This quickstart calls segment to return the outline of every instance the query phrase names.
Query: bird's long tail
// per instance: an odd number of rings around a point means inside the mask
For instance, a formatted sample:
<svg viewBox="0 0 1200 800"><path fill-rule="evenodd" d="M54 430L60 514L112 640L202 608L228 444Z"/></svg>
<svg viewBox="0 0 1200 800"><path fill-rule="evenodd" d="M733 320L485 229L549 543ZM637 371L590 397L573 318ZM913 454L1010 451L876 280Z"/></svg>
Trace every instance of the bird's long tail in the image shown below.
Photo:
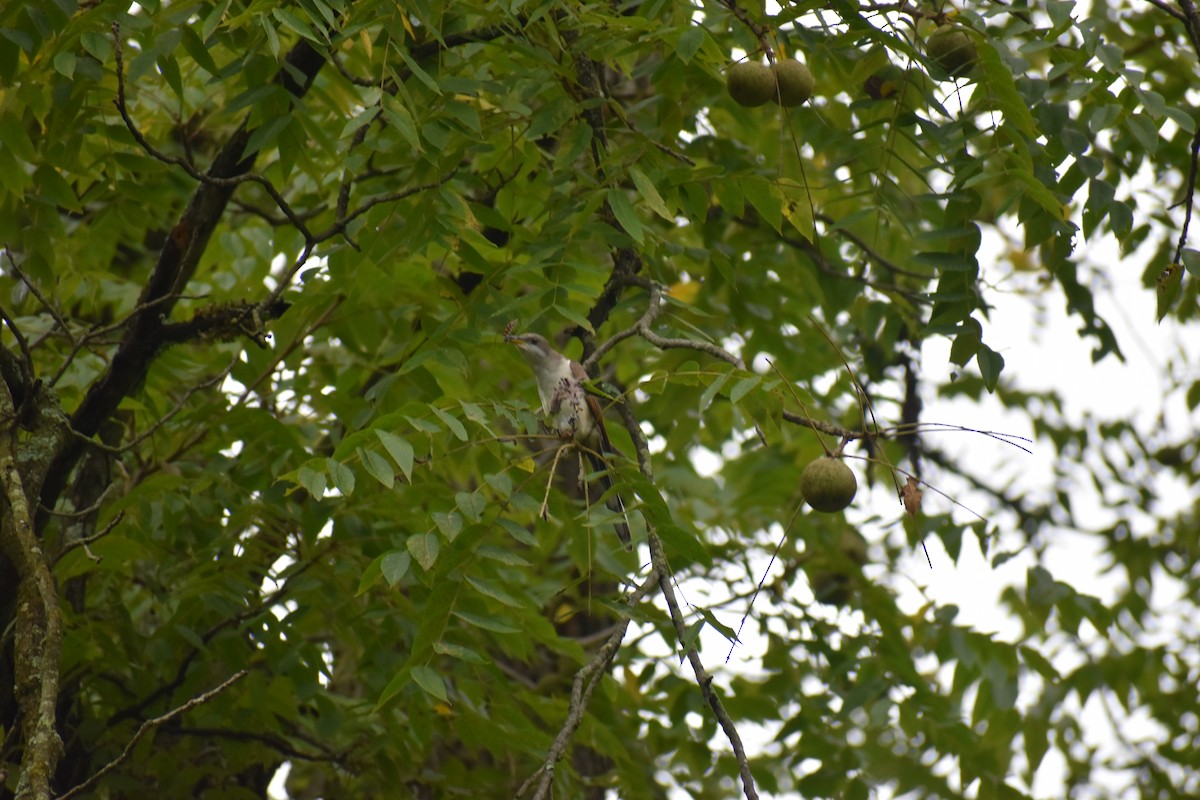
<svg viewBox="0 0 1200 800"><path fill-rule="evenodd" d="M632 540L624 503L620 495L615 492L610 492L613 486L612 478L607 471L608 467L602 458L594 454L589 454L588 458L593 470L602 473L598 479L602 492L608 495L606 504L609 509L621 515L622 519L613 524L618 537L627 550L632 550Z"/></svg>

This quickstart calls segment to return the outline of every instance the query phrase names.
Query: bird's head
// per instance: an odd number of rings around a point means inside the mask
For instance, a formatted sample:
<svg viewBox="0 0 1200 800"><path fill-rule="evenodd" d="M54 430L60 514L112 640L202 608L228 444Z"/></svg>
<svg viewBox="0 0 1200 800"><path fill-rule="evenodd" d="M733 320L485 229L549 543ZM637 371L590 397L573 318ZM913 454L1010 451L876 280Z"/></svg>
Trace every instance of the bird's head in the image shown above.
<svg viewBox="0 0 1200 800"><path fill-rule="evenodd" d="M553 351L545 337L535 333L527 333L516 335L505 335L505 341L518 347L526 359L532 363L545 360Z"/></svg>

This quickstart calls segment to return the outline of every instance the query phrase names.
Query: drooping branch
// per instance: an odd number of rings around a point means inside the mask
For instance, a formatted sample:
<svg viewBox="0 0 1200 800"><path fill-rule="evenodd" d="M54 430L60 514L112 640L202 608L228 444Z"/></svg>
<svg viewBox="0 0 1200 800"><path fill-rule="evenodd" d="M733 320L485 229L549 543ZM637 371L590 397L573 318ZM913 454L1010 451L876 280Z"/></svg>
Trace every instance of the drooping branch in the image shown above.
<svg viewBox="0 0 1200 800"><path fill-rule="evenodd" d="M521 799L530 788L537 787L532 796L533 800L541 800L547 797L551 787L556 764L564 755L572 737L582 722L593 692L615 657L631 620L628 616L623 616L614 628L590 662L578 671L574 679L568 714L561 727L540 768L522 784L515 796ZM652 573L627 599L629 606L639 602L658 582L657 575Z"/></svg>
<svg viewBox="0 0 1200 800"><path fill-rule="evenodd" d="M118 756L108 763L89 778L58 797L57 800L68 800L88 790L97 784L101 778L113 770L130 757L137 743L149 732L169 721L212 699L249 674L249 670L244 669L235 673L219 685L191 699L183 704L160 716L143 722Z"/></svg>
<svg viewBox="0 0 1200 800"><path fill-rule="evenodd" d="M636 323L600 345L585 364L592 365L623 339L639 335L662 348L678 347L700 350L740 368L745 368L740 358L713 344L685 339L669 339L655 335L648 328L661 312L662 292L658 284L630 275L630 280L650 292L650 303ZM713 687L713 679L700 659L700 652L693 643L684 654L696 677L696 684L729 742L737 761L746 800L755 800L758 795L748 757L736 725ZM649 526L648 544L650 549L651 579L657 581L681 647L686 641L686 627L672 583L674 577L658 534ZM624 402L617 406L637 452L638 467L647 481L654 482L648 444L636 417ZM762 431L755 425L756 430L762 438Z"/></svg>
<svg viewBox="0 0 1200 800"><path fill-rule="evenodd" d="M695 644L687 648L685 656L691 666L702 695L713 713L730 744L739 767L743 785L743 792L747 800L756 800L758 796L748 757L736 726L712 685L713 679L704 666ZM660 539L652 531L649 542L654 571L657 576L660 589L668 608L679 642L686 641L686 625L672 583L673 577Z"/></svg>
<svg viewBox="0 0 1200 800"><path fill-rule="evenodd" d="M45 296L38 287L35 282L31 280L17 264L7 243L3 248L10 267L14 273L30 290L52 316L57 326L63 330L69 341L74 345L75 341L72 332L59 311Z"/></svg>

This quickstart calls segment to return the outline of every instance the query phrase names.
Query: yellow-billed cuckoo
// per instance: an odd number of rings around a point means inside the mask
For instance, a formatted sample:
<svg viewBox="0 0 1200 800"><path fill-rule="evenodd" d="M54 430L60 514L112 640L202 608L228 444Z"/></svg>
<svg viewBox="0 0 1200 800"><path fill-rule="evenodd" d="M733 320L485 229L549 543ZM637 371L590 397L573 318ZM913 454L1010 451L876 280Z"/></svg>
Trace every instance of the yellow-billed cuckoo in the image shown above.
<svg viewBox="0 0 1200 800"><path fill-rule="evenodd" d="M518 347L534 373L546 425L558 435L575 440L586 448L585 453L593 469L602 472L599 482L603 492L609 492L613 484L602 455L614 451L605 428L602 409L597 398L587 393L584 384L589 378L582 366L554 350L542 335L530 333L514 335L505 334L505 341ZM623 519L614 524L618 536L627 549L631 547L631 535L627 522ZM624 516L625 508L619 493L609 493L608 508Z"/></svg>

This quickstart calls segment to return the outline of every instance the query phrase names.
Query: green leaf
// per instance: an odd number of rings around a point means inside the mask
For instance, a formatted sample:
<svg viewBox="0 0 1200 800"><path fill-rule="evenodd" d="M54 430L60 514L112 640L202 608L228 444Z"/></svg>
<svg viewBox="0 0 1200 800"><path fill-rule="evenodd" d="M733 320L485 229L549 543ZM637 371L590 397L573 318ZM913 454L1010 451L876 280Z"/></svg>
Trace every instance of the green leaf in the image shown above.
<svg viewBox="0 0 1200 800"><path fill-rule="evenodd" d="M376 434L389 454L403 473L407 481L411 483L414 460L414 449L404 438L384 430L376 429Z"/></svg>
<svg viewBox="0 0 1200 800"><path fill-rule="evenodd" d="M983 85L987 87L988 96L1004 114L1006 122L1013 124L1024 138L1034 140L1039 136L1040 132L1031 112L1029 103L1023 98L1017 88L1013 74L991 43L972 37L975 41L979 64L984 74Z"/></svg>
<svg viewBox="0 0 1200 800"><path fill-rule="evenodd" d="M356 592L354 597L359 597L368 591L382 579L382 563L384 559L388 554L382 554L374 559L367 567L360 578Z"/></svg>
<svg viewBox="0 0 1200 800"><path fill-rule="evenodd" d="M56 54L53 60L53 66L56 72L68 78L73 77L76 64L76 56L74 52L68 51L63 51Z"/></svg>
<svg viewBox="0 0 1200 800"><path fill-rule="evenodd" d="M461 422L453 415L431 404L430 408L438 418L442 421L455 437L461 441L467 441L469 437L465 428Z"/></svg>
<svg viewBox="0 0 1200 800"><path fill-rule="evenodd" d="M455 494L455 500L457 507L461 510L464 517L468 520L475 523L480 522L483 513L486 507L486 500L480 492L460 492Z"/></svg>
<svg viewBox="0 0 1200 800"><path fill-rule="evenodd" d="M730 392L729 398L732 403L738 403L741 399L761 382L761 377L754 374L753 376L742 378L735 383Z"/></svg>
<svg viewBox="0 0 1200 800"><path fill-rule="evenodd" d="M200 68L206 71L212 77L219 75L220 71L204 43L192 27L184 25L181 29L181 43L188 54Z"/></svg>
<svg viewBox="0 0 1200 800"><path fill-rule="evenodd" d="M764 180L756 178L751 178L744 181L741 185L744 196L767 223L778 233L782 231L783 207L782 201L772 184Z"/></svg>
<svg viewBox="0 0 1200 800"><path fill-rule="evenodd" d="M435 524L447 539L449 541L453 541L463 529L464 521L462 515L455 511L448 512L433 512L431 516Z"/></svg>
<svg viewBox="0 0 1200 800"><path fill-rule="evenodd" d="M442 641L434 643L433 648L434 652L454 658L458 660L477 665L485 665L492 663L489 659L472 649L458 644Z"/></svg>
<svg viewBox="0 0 1200 800"><path fill-rule="evenodd" d="M401 581L408 572L412 558L409 552L392 551L383 555L380 564L381 574L390 586L394 586Z"/></svg>
<svg viewBox="0 0 1200 800"><path fill-rule="evenodd" d="M160 54L156 60L156 64L163 78L173 91L178 98L182 100L184 95L182 76L177 62L174 57L168 54Z"/></svg>
<svg viewBox="0 0 1200 800"><path fill-rule="evenodd" d="M979 351L982 341L982 328L979 322L973 318L969 318L963 321L959 331L955 337L951 348L950 357L951 362L960 366L965 366Z"/></svg>
<svg viewBox="0 0 1200 800"><path fill-rule="evenodd" d="M610 207L616 219L620 224L625 232L639 245L643 243L644 231L642 224L628 198L621 189L609 189L607 196Z"/></svg>
<svg viewBox="0 0 1200 800"><path fill-rule="evenodd" d="M391 466L379 453L359 447L357 453L366 470L382 484L389 489L393 488L395 475Z"/></svg>
<svg viewBox="0 0 1200 800"><path fill-rule="evenodd" d="M481 578L467 576L466 582L482 594L496 600L506 606L513 608L518 608L524 606L524 603L507 592L501 589L491 582Z"/></svg>
<svg viewBox="0 0 1200 800"><path fill-rule="evenodd" d="M421 666L414 666L411 671L412 679L417 685L434 698L445 703L449 703L445 682L442 676L431 667Z"/></svg>
<svg viewBox="0 0 1200 800"><path fill-rule="evenodd" d="M292 118L289 114L282 114L274 117L264 125L255 129L247 142L246 149L247 155L257 153L274 145L281 135L287 128L291 122Z"/></svg>
<svg viewBox="0 0 1200 800"><path fill-rule="evenodd" d="M406 52L406 48L402 47L398 47L393 51L398 53L414 76L438 96L442 96L442 91L436 80L435 80Z"/></svg>
<svg viewBox="0 0 1200 800"><path fill-rule="evenodd" d="M326 490L327 484L326 474L323 470L319 471L314 469L309 465L305 465L298 470L297 477L297 482L316 500L321 500L324 496Z"/></svg>
<svg viewBox="0 0 1200 800"><path fill-rule="evenodd" d="M436 561L440 550L440 540L436 533L427 533L423 534L414 534L407 539L406 544L408 551L417 562L427 571L431 569Z"/></svg>
<svg viewBox="0 0 1200 800"><path fill-rule="evenodd" d="M453 615L472 625L494 633L511 634L521 633L522 629L493 617L471 613L460 610L456 610Z"/></svg>
<svg viewBox="0 0 1200 800"><path fill-rule="evenodd" d="M701 632L706 622L702 617L686 629L679 643L679 651L684 654L696 647Z"/></svg>
<svg viewBox="0 0 1200 800"><path fill-rule="evenodd" d="M642 200L658 215L669 222L675 223L675 215L668 207L652 181L637 166L630 166L628 172Z"/></svg>
<svg viewBox="0 0 1200 800"><path fill-rule="evenodd" d="M1004 367L1005 362L1003 357L985 344L980 344L976 357L985 385L989 392L993 392L997 385L999 376Z"/></svg>
<svg viewBox="0 0 1200 800"><path fill-rule="evenodd" d="M719 632L732 644L738 643L738 638L733 628L720 622L711 611L710 609L701 607L698 611L707 624L711 626Z"/></svg>
<svg viewBox="0 0 1200 800"><path fill-rule="evenodd" d="M677 57L685 64L689 63L704 42L705 34L703 28L697 26L695 27L690 27L681 34L676 44L675 52Z"/></svg>
<svg viewBox="0 0 1200 800"><path fill-rule="evenodd" d="M102 64L106 64L112 57L114 52L111 36L92 31L86 31L80 34L80 42L84 49Z"/></svg>
<svg viewBox="0 0 1200 800"><path fill-rule="evenodd" d="M319 35L307 22L294 13L284 8L277 8L272 11L272 15L286 27L317 45L328 45L328 41L323 35Z"/></svg>
<svg viewBox="0 0 1200 800"><path fill-rule="evenodd" d="M408 145L418 153L423 152L421 141L413 116L404 105L389 95L385 95L382 99L382 113L392 127L396 129L404 139Z"/></svg>
<svg viewBox="0 0 1200 800"><path fill-rule="evenodd" d="M342 494L346 496L352 495L355 487L355 477L352 469L346 465L331 458L326 460L327 469L333 481L334 487Z"/></svg>
<svg viewBox="0 0 1200 800"><path fill-rule="evenodd" d="M1152 155L1157 151L1159 144L1158 126L1152 118L1143 114L1133 114L1126 118L1125 123L1127 128L1141 146L1147 155Z"/></svg>
<svg viewBox="0 0 1200 800"><path fill-rule="evenodd" d="M712 557L696 534L687 531L675 524L664 524L655 528L670 556L675 557L681 556L688 562L703 564L711 564Z"/></svg>

